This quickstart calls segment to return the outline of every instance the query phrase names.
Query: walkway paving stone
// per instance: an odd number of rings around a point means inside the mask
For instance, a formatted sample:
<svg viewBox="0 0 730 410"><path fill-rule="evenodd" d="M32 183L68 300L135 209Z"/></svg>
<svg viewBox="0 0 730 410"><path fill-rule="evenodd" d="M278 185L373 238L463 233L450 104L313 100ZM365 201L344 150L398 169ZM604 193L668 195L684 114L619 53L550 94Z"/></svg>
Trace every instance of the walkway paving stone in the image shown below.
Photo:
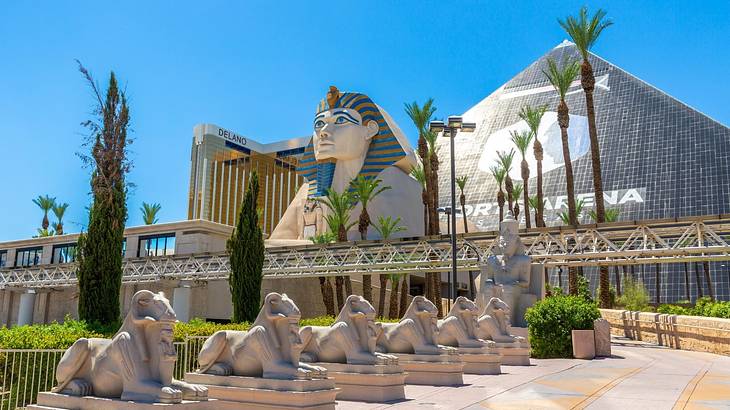
<svg viewBox="0 0 730 410"><path fill-rule="evenodd" d="M528 409L636 409L644 410L661 409L730 409L730 358L706 353L681 351L634 342L615 339L612 347L614 356L589 361L569 359L532 360L532 367L503 366L503 374L496 376L464 375L465 385L460 387L406 386L406 400L397 403L379 404L339 401L337 409L491 409L495 410Z"/></svg>

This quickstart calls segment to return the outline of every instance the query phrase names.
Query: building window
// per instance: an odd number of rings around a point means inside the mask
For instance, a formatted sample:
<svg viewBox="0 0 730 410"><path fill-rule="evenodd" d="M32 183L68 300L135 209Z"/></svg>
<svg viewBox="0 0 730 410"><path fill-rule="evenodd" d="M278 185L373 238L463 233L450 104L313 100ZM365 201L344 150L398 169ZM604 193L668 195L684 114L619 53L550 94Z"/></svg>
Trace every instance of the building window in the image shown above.
<svg viewBox="0 0 730 410"><path fill-rule="evenodd" d="M69 243L71 244L54 245L53 250L51 263L61 264L74 262L76 258L77 248L76 243Z"/></svg>
<svg viewBox="0 0 730 410"><path fill-rule="evenodd" d="M0 251L0 267L5 267L7 264L7 250L2 250L4 251Z"/></svg>
<svg viewBox="0 0 730 410"><path fill-rule="evenodd" d="M123 239L122 248L122 257L125 258L126 256L127 242L127 238L125 238Z"/></svg>
<svg viewBox="0 0 730 410"><path fill-rule="evenodd" d="M38 265L41 262L43 250L41 246L32 248L18 249L16 252L16 257L15 266L17 267Z"/></svg>
<svg viewBox="0 0 730 410"><path fill-rule="evenodd" d="M138 257L161 256L165 256L174 255L175 251L175 233L171 234L165 234L149 236L144 236L139 239Z"/></svg>

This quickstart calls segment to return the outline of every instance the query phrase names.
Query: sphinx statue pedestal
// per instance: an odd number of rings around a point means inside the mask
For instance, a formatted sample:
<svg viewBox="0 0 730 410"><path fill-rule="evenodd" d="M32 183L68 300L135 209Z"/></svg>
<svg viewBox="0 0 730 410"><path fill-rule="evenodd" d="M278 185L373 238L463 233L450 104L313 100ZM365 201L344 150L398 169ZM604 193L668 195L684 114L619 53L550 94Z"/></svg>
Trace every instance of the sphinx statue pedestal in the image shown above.
<svg viewBox="0 0 730 410"><path fill-rule="evenodd" d="M523 341L517 341L513 342L495 342L495 351L501 355L501 364L509 366L530 366L530 349L528 344Z"/></svg>
<svg viewBox="0 0 730 410"><path fill-rule="evenodd" d="M332 378L338 391L337 399L352 401L357 401L379 403L405 399L405 392L406 374L400 365L363 365L315 362L311 364L328 369L328 378Z"/></svg>
<svg viewBox="0 0 730 410"><path fill-rule="evenodd" d="M503 364L502 356L497 350L491 347L474 348L470 347L459 347L457 351L463 363L463 372L467 374L486 375L497 375L501 374L501 364Z"/></svg>
<svg viewBox="0 0 730 410"><path fill-rule="evenodd" d="M405 384L443 386L463 385L464 363L456 350L453 350L448 353L436 354L394 354L399 358L399 362L406 374Z"/></svg>
<svg viewBox="0 0 730 410"><path fill-rule="evenodd" d="M208 388L209 397L217 399L216 409L269 409L273 408L288 409L309 409L314 410L335 409L335 399L338 391L335 387L335 381L329 378L322 379L294 380L239 376L221 376L197 373L186 373L185 380L189 382L204 385Z"/></svg>
<svg viewBox="0 0 730 410"><path fill-rule="evenodd" d="M37 397L37 403L26 407L30 410L125 410L131 409L136 410L209 410L215 410L221 408L220 403L216 400L200 401L190 401L184 400L178 403L146 403L107 398L88 396L76 396L64 394L47 392L40 392Z"/></svg>
<svg viewBox="0 0 730 410"><path fill-rule="evenodd" d="M301 329L300 333L304 346L300 359L313 366L326 369L328 377L332 378L339 391L337 399L370 402L385 402L405 399L405 374L403 368L399 365L397 356L376 352L376 343L382 328L375 322L376 312L373 306L361 296L349 295L332 326L308 326Z"/></svg>

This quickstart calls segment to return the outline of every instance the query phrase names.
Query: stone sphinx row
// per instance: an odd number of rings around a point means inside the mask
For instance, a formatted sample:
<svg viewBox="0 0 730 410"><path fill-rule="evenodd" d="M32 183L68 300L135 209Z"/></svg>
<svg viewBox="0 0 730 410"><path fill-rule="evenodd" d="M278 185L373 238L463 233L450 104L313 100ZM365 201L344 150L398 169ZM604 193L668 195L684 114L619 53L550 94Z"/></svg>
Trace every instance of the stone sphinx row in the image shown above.
<svg viewBox="0 0 730 410"><path fill-rule="evenodd" d="M176 316L164 295L141 291L134 295L131 309L118 333L111 339L80 339L63 355L56 372L58 384L52 393L39 393L37 409L105 409L146 408L154 403L193 408L252 408L261 407L334 408L335 399L382 402L405 399L404 384L458 385L463 383L462 373L499 374L501 361L509 357L511 364L529 364L529 353L524 339L509 334L509 307L497 298L492 298L481 312L475 303L463 297L458 298L445 318L438 321L436 305L421 296L415 296L403 317L398 323L377 323L374 306L360 296L350 295L332 326L299 326L301 315L295 303L284 294L271 293L266 296L258 316L249 331L218 331L206 340L198 356L199 370L185 375L185 382L172 377L176 357L171 335Z"/></svg>

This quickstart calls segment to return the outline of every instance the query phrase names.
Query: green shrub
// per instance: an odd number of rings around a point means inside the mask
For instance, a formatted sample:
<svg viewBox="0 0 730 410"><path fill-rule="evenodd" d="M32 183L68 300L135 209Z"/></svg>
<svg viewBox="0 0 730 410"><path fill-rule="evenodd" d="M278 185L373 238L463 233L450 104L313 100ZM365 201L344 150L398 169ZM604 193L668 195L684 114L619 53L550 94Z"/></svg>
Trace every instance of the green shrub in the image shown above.
<svg viewBox="0 0 730 410"><path fill-rule="evenodd" d="M532 356L538 358L567 358L572 357L572 330L582 330L593 329L593 322L600 317L600 313L595 303L586 300L582 296L558 295L542 300L527 310L525 317L528 324L529 338Z"/></svg>
<svg viewBox="0 0 730 410"><path fill-rule="evenodd" d="M656 310L657 313L676 315L692 315L692 309L681 306L669 304L661 304Z"/></svg>
<svg viewBox="0 0 730 410"><path fill-rule="evenodd" d="M641 281L638 281L628 278L624 283L623 293L617 300L617 304L627 310L638 311L646 311L649 307L649 296L648 292Z"/></svg>

